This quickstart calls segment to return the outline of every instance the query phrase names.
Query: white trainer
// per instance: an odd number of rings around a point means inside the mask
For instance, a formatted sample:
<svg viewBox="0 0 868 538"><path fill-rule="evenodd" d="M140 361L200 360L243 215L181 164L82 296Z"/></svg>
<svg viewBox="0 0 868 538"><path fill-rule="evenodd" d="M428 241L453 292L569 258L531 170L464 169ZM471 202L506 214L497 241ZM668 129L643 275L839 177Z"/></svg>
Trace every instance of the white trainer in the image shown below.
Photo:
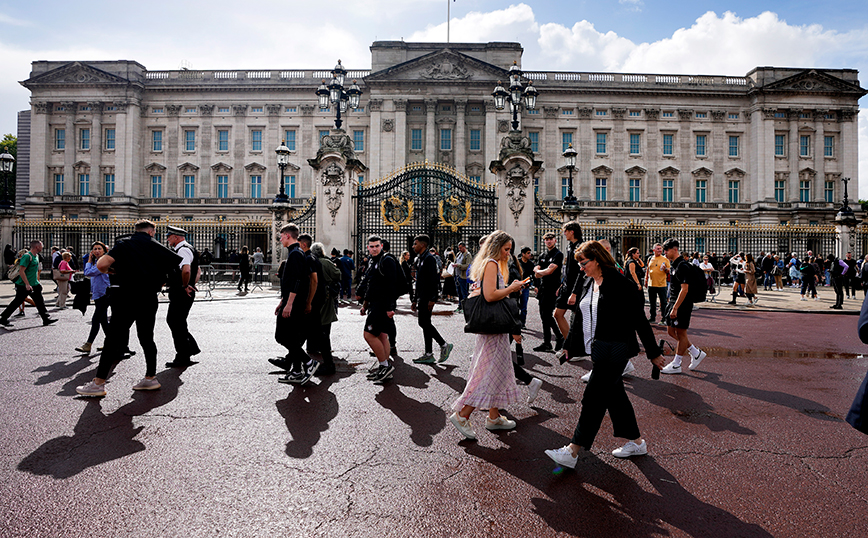
<svg viewBox="0 0 868 538"><path fill-rule="evenodd" d="M645 441L643 440L641 444L637 445L634 441L629 441L622 447L612 451L613 456L620 458L625 458L647 454L647 446Z"/></svg>
<svg viewBox="0 0 868 538"><path fill-rule="evenodd" d="M699 354L695 357L691 356L691 361L688 367L691 371L696 369L707 355L704 351L700 350Z"/></svg>
<svg viewBox="0 0 868 538"><path fill-rule="evenodd" d="M469 418L464 418L459 416L457 412L452 414L449 418L458 431L462 433L467 439L476 440L476 435L473 429Z"/></svg>
<svg viewBox="0 0 868 538"><path fill-rule="evenodd" d="M537 378L533 378L528 386L528 390L527 401L528 405L532 404L535 400L542 385L542 381Z"/></svg>
<svg viewBox="0 0 868 538"><path fill-rule="evenodd" d="M661 368L661 373L668 374L682 374L682 369L680 364L676 366L672 361L662 369Z"/></svg>
<svg viewBox="0 0 868 538"><path fill-rule="evenodd" d="M573 456L569 446L565 446L555 450L545 450L545 454L548 456L559 465L573 469L575 468L578 458Z"/></svg>
<svg viewBox="0 0 868 538"><path fill-rule="evenodd" d="M632 374L636 369L635 367L629 359L622 374L622 376L627 376Z"/></svg>
<svg viewBox="0 0 868 538"><path fill-rule="evenodd" d="M580 378L582 382L587 383L589 382L591 375L592 371L591 373L590 371L584 375Z"/></svg>

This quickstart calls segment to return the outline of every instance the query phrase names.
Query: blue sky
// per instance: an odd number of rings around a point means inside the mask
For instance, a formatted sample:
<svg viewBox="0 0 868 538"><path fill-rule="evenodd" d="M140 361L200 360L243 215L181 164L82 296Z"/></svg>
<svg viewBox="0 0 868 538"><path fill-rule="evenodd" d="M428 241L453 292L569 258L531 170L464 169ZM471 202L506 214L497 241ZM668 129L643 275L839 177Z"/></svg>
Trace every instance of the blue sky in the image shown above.
<svg viewBox="0 0 868 538"><path fill-rule="evenodd" d="M444 41L447 0L366 0L340 3L341 9L323 9L334 4L306 0L188 1L152 0L144 4L101 0L60 1L56 0L0 1L0 53L6 73L0 80L0 133L16 132L16 112L29 107L29 93L16 82L28 78L32 60L135 60L152 70L177 69L184 61L199 69L328 68L340 57L348 68L370 68L370 45L373 40ZM756 66L854 68L860 70L863 87L868 87L868 15L864 1L711 1L603 0L508 2L493 0L458 0L451 3L453 41L520 41L525 49L523 64L526 69L742 75ZM868 198L868 111L860 112L860 198Z"/></svg>

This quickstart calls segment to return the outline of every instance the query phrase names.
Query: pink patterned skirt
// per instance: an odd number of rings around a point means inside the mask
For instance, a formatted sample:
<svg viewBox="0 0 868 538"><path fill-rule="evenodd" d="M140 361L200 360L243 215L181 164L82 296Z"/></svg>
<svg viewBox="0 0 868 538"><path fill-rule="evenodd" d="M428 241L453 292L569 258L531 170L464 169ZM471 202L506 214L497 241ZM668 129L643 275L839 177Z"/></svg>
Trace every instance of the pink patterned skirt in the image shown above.
<svg viewBox="0 0 868 538"><path fill-rule="evenodd" d="M463 393L453 405L453 410L458 411L466 405L481 409L502 408L521 400L521 394L516 384L510 349L510 336L506 334L499 334L491 335L479 334L477 337L467 383Z"/></svg>

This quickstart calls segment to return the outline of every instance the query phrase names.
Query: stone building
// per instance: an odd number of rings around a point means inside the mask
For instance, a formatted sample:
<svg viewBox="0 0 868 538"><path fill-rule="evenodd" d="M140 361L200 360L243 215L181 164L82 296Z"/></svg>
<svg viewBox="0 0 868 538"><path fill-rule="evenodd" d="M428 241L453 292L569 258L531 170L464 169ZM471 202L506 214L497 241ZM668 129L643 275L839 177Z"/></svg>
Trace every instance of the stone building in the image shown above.
<svg viewBox="0 0 868 538"><path fill-rule="evenodd" d="M831 222L843 193L842 176L857 180L857 102L864 93L855 70L759 67L742 76L552 72L528 65L524 75L539 91L536 109L520 113L521 128L541 166L534 174L534 188L544 205L557 206L565 195L568 181L562 153L570 143L579 151L573 182L584 220L711 223L717 222L796 223ZM36 61L24 86L31 91L29 180L18 183L28 190L18 213L28 219L105 219L116 217L206 218L267 215L267 208L280 187L275 149L284 139L292 153L284 180L291 204L300 208L315 191L314 173L306 161L316 155L322 137L333 128L334 111L318 108L315 91L331 69L211 70L151 71L135 61ZM346 115L344 130L353 139L357 159L366 165L353 180L369 184L414 161L445 163L475 181L495 182L489 168L510 128L511 112L495 110L490 92L514 62L521 68L522 46L517 43L466 44L374 42L371 69L349 71L363 91L360 107Z"/></svg>

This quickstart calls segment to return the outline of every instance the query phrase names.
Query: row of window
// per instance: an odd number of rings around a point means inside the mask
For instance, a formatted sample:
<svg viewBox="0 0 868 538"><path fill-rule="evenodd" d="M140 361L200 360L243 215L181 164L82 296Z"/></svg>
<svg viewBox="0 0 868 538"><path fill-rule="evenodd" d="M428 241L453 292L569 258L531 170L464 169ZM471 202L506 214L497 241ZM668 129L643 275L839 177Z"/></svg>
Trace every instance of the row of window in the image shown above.
<svg viewBox="0 0 868 538"><path fill-rule="evenodd" d="M88 128L79 129L78 149L87 151L91 149L91 130ZM104 150L115 150L116 146L116 130L113 128L106 128L104 131ZM64 150L66 147L66 129L55 129L55 140L54 147L58 150Z"/></svg>
<svg viewBox="0 0 868 538"><path fill-rule="evenodd" d="M812 135L799 135L799 157L812 157ZM775 148L774 152L776 157L787 157L787 134L775 134ZM824 157L835 157L835 136L824 136L824 142L823 153Z"/></svg>
<svg viewBox="0 0 868 538"><path fill-rule="evenodd" d="M449 151L453 149L452 139L453 129L439 129L439 142L440 150ZM423 129L411 129L410 135L410 149L414 151L423 151ZM469 148L472 152L481 150L482 143L481 130L472 128L469 132Z"/></svg>
<svg viewBox="0 0 868 538"><path fill-rule="evenodd" d="M151 110L152 114L161 114L165 113L165 107L152 107ZM230 107L217 107L217 114L230 114ZM195 114L197 111L197 107L184 107L184 114ZM288 106L284 107L285 113L297 113L297 106ZM264 108L260 106L254 106L250 108L251 113L263 113ZM353 109L358 112L363 112L365 108ZM58 107L58 112L65 109ZM108 107L113 111L116 107ZM89 106L86 110L90 110Z"/></svg>
<svg viewBox="0 0 868 538"><path fill-rule="evenodd" d="M90 196L91 186L90 174L84 173L78 175L78 181L77 190L79 195L84 196ZM103 196L112 196L115 192L115 174L104 174L103 179ZM64 194L65 182L65 178L64 174L54 174L54 189L55 195L59 196Z"/></svg>
<svg viewBox="0 0 868 538"><path fill-rule="evenodd" d="M641 179L630 179L628 187L629 201L634 202L644 201L641 186ZM728 203L740 203L740 180L729 180L728 185L727 199ZM595 178L595 201L607 201L607 178ZM695 180L694 201L703 203L707 201L707 180ZM662 179L662 202L672 202L674 194L674 179ZM800 180L799 185L799 202L811 202L811 180ZM775 180L775 201L780 202L786 202L786 180ZM834 181L824 181L824 201L832 204L834 193ZM566 199L569 189L569 178L564 176L561 180L561 197ZM539 193L539 179L535 178L534 183L535 194Z"/></svg>
<svg viewBox="0 0 868 538"><path fill-rule="evenodd" d="M91 183L90 174L78 174L77 191L78 195L87 196L91 195ZM184 198L196 198L196 175L184 175ZM229 198L229 175L217 175L217 198ZM250 180L250 198L262 198L262 175L251 175ZM163 177L159 175L152 175L151 180L151 188L150 193L152 198L162 198ZM115 174L104 174L103 196L112 196L115 192ZM296 175L285 175L284 180L284 188L287 195L292 198L296 196ZM54 192L57 197L65 193L65 174L54 174Z"/></svg>

